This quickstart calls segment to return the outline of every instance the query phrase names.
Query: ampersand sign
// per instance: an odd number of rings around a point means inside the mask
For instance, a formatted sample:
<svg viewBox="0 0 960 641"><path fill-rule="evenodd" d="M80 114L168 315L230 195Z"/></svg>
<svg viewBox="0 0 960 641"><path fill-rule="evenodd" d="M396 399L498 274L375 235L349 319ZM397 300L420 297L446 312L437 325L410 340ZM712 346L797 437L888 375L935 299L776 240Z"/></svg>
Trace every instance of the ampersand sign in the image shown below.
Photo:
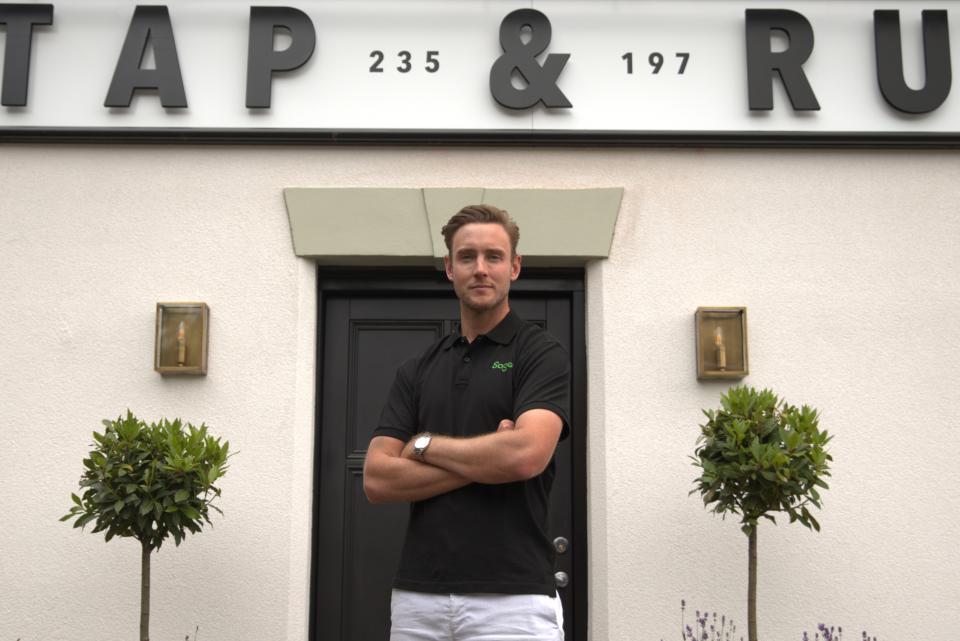
<svg viewBox="0 0 960 641"><path fill-rule="evenodd" d="M508 14L500 24L500 41L504 54L495 61L490 71L490 86L494 99L503 106L512 109L527 109L539 102L550 108L569 108L573 106L556 84L558 78L570 55L566 54L548 54L542 67L534 57L545 51L550 42L552 31L550 22L546 15L534 9L519 9ZM527 83L526 87L516 88L510 78L515 69ZM530 28L530 40L524 44L522 36L524 28Z"/></svg>

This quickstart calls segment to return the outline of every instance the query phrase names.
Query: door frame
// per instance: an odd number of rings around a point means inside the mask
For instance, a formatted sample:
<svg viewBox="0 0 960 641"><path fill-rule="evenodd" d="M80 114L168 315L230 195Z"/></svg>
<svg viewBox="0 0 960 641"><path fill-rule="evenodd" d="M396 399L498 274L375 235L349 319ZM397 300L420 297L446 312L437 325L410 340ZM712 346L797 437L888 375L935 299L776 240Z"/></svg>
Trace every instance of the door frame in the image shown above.
<svg viewBox="0 0 960 641"><path fill-rule="evenodd" d="M521 277L511 285L511 291L520 292L550 291L568 294L571 298L572 354L572 425L581 429L582 437L574 440L572 445L573 469L573 534L575 544L571 546L573 577L571 583L574 625L572 641L587 641L588 596L587 459L586 444L587 398L584 270L580 268L524 268ZM319 565L318 557L314 552L319 544L321 437L324 333L325 329L324 306L329 294L390 294L398 291L431 293L451 291L451 286L443 271L431 268L335 268L318 266L317 291L316 379L315 384L313 489L311 527L309 619L308 641L321 641L325 638L317 610Z"/></svg>

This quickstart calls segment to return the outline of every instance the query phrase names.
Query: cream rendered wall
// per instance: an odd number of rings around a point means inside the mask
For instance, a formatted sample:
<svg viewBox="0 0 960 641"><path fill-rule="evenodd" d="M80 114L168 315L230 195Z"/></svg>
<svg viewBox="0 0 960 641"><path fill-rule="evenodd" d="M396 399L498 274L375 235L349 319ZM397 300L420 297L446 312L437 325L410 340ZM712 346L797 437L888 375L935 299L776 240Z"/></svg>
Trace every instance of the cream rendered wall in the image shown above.
<svg viewBox="0 0 960 641"><path fill-rule="evenodd" d="M764 641L790 641L821 621L843 625L852 640L864 626L885 641L954 639L949 616L960 598L957 483L960 477L953 454L960 394L953 375L960 357L958 267L960 159L952 152L616 150L3 145L0 149L0 400L0 639L94 641L132 638L138 627L138 549L133 541L110 542L56 522L69 505L93 428L129 407L147 419L169 414L209 424L239 451L223 484L223 517L209 530L153 557L153 641L181 639L199 624L202 641L306 640L309 593L316 283L313 264L293 257L281 188L290 186L567 188L621 186L626 188L611 257L588 267L589 460L591 640L677 639L680 602L733 616L745 631L746 541L734 521L714 518L688 493L695 471L689 463L702 407L714 406L725 385L695 381L692 314L697 305L746 305L749 309L751 373L746 383L773 387L790 400L817 405L834 438L835 474L817 534L784 525L760 529L761 634ZM206 379L162 379L151 367L155 302L204 299L211 307L210 371Z"/></svg>

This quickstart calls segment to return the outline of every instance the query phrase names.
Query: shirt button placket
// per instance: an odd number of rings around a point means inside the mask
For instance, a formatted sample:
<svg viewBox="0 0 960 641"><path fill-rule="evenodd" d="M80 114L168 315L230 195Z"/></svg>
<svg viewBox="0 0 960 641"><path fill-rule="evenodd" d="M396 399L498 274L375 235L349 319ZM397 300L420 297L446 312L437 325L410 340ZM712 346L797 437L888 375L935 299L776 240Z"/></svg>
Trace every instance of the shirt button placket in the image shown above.
<svg viewBox="0 0 960 641"><path fill-rule="evenodd" d="M467 346L464 350L459 363L456 368L457 372L456 377L456 382L457 386L467 386L469 382L471 366L471 353L470 346Z"/></svg>

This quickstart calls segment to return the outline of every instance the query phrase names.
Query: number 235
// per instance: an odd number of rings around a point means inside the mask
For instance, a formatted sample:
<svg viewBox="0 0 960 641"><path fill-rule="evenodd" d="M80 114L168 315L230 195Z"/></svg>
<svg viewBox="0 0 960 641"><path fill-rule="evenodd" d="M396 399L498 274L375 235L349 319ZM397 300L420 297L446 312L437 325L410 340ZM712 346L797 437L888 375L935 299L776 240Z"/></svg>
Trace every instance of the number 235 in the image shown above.
<svg viewBox="0 0 960 641"><path fill-rule="evenodd" d="M395 67L396 72L407 73L411 71L413 67L413 54L408 51L404 50L397 53L397 58L399 62L399 66ZM425 64L424 69L429 73L434 73L438 71L440 66L439 57L439 51L425 51ZM370 52L369 56L373 61L369 69L369 73L383 73L384 69L382 65L385 58L383 51L375 50Z"/></svg>

